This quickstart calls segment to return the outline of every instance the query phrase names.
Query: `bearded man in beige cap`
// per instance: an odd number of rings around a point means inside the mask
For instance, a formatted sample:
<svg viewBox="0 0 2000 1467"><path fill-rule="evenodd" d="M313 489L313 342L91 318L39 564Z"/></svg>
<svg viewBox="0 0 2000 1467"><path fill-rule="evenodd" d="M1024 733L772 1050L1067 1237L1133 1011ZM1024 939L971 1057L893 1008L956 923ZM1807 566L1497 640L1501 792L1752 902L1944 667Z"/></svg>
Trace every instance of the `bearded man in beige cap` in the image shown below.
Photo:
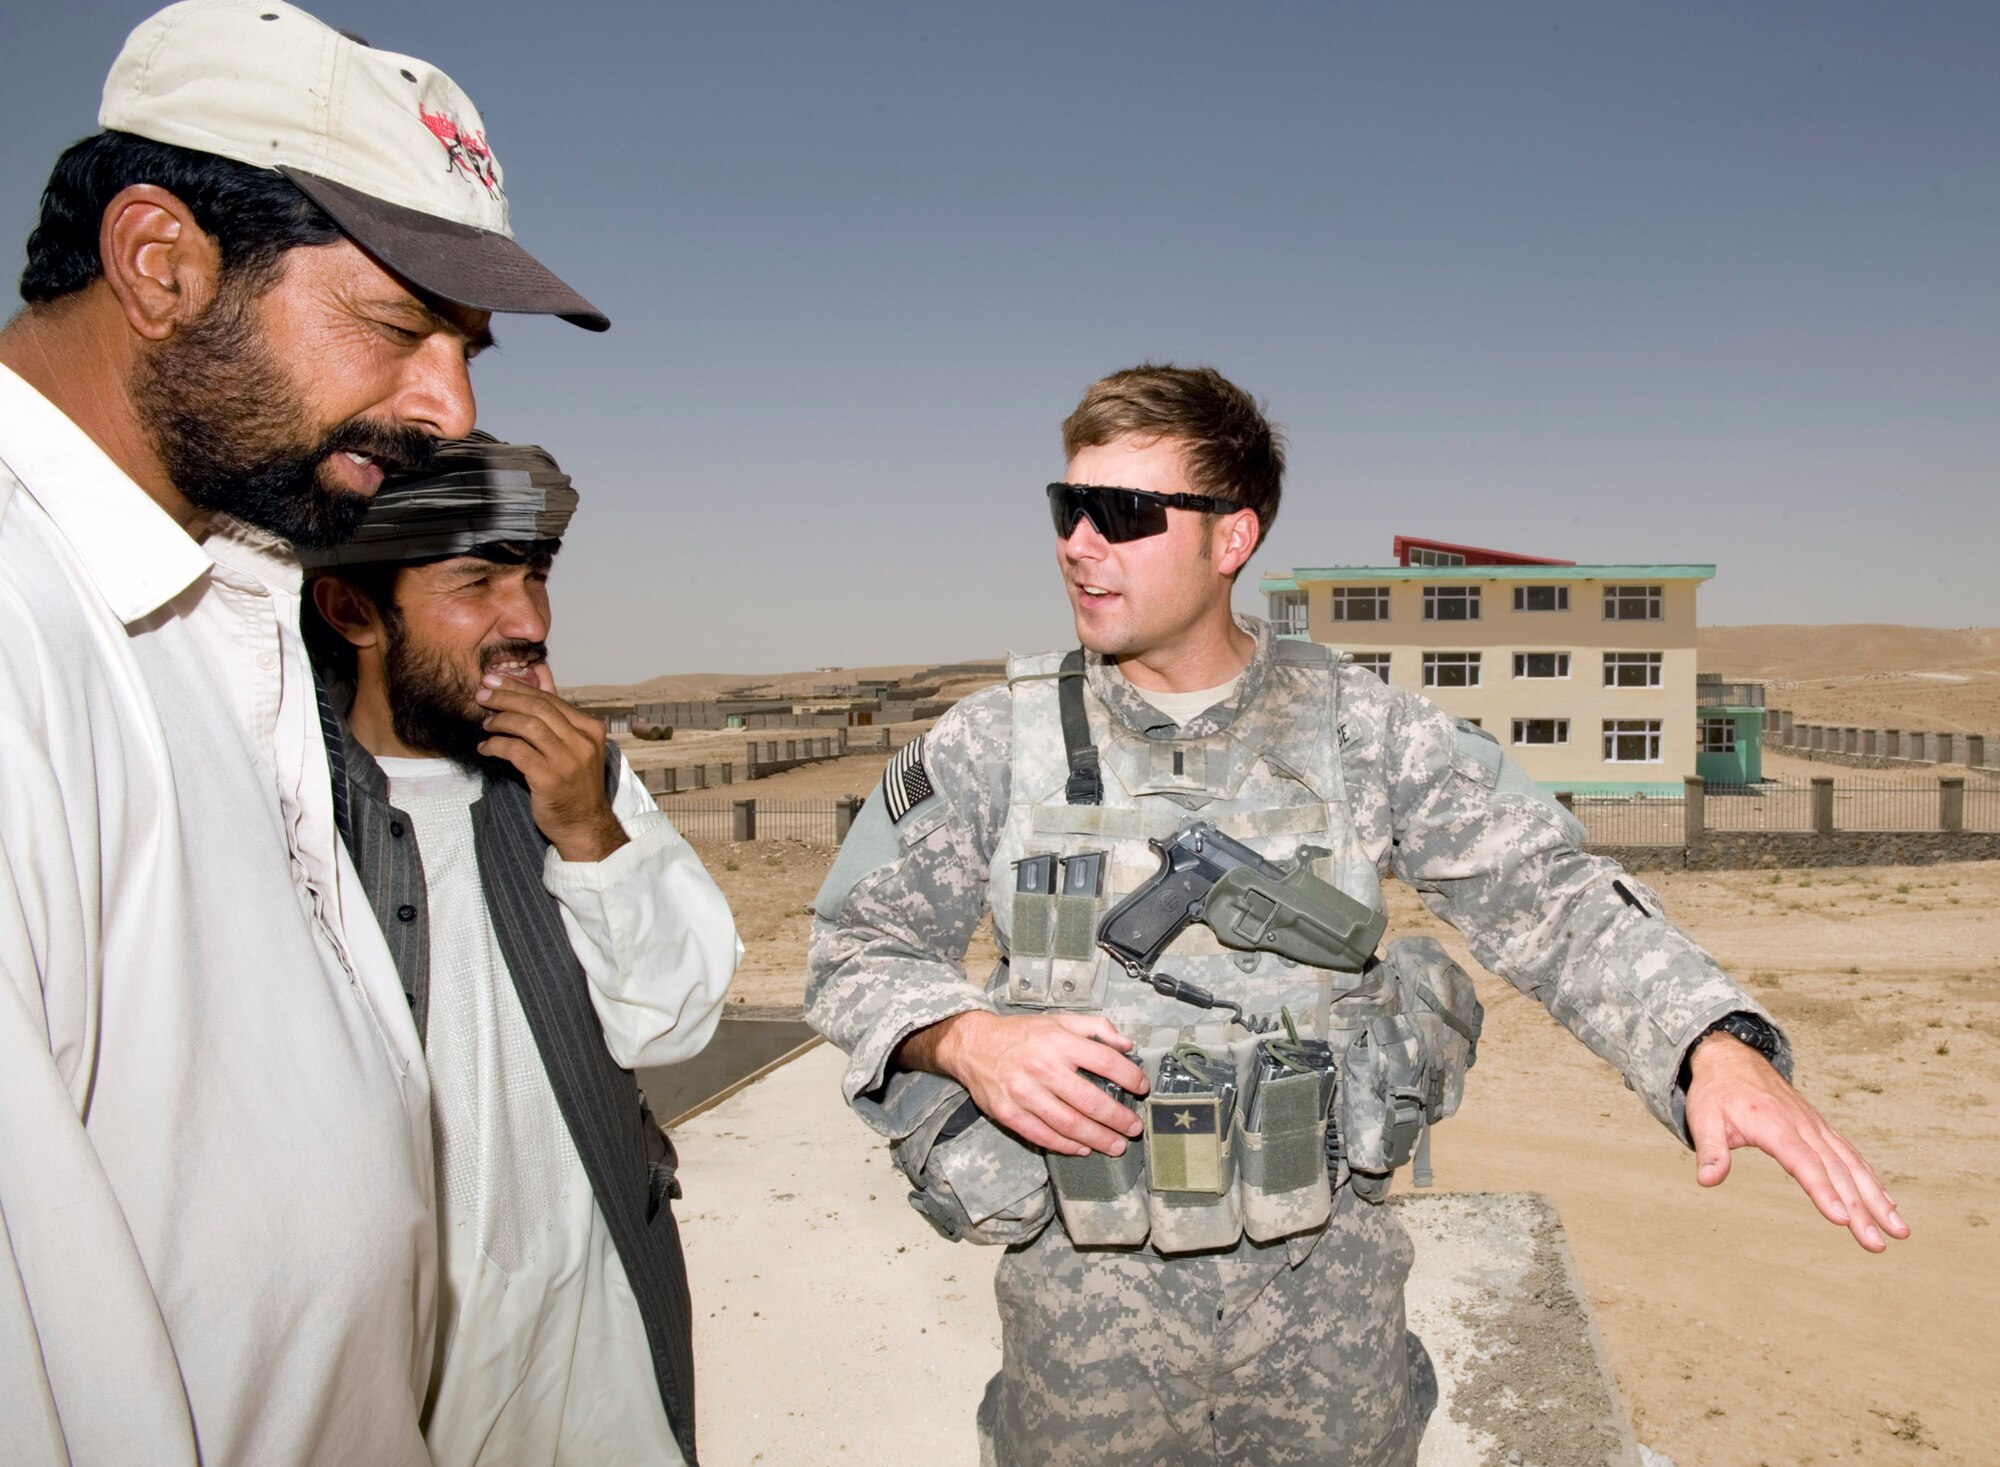
<svg viewBox="0 0 2000 1467"><path fill-rule="evenodd" d="M0 1415L10 1464L426 1463L418 1415L431 1368L436 1263L427 1077L398 974L339 838L315 688L298 634L298 570L286 544L327 545L353 531L387 468L423 464L435 439L464 436L475 419L468 369L495 311L550 313L602 330L605 317L512 241L502 171L472 103L436 68L347 38L279 0L189 0L141 23L108 75L97 133L57 160L20 284L26 306L0 337L0 914Z"/></svg>

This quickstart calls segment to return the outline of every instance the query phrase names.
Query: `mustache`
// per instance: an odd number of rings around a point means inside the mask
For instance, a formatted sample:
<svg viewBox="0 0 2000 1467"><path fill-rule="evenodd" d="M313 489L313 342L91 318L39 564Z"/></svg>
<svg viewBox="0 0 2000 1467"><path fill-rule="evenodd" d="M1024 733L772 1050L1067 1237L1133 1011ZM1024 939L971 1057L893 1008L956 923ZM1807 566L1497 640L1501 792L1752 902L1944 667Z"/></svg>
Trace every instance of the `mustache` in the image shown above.
<svg viewBox="0 0 2000 1467"><path fill-rule="evenodd" d="M316 447L311 457L314 463L340 451L364 454L376 459L385 472L420 472L430 469L437 457L438 441L422 431L408 426L378 423L363 419L351 419L328 432Z"/></svg>
<svg viewBox="0 0 2000 1467"><path fill-rule="evenodd" d="M531 667L547 661L547 648L545 642L517 640L508 640L481 649L480 660L482 674L499 662L509 660L519 660Z"/></svg>

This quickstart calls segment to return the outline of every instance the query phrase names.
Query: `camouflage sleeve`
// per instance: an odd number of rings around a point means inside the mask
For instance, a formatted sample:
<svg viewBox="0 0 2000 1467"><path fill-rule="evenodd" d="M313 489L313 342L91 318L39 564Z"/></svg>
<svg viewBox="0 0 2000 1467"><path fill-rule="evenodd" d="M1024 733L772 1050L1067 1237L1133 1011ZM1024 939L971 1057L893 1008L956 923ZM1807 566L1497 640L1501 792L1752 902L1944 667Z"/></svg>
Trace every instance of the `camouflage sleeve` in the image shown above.
<svg viewBox="0 0 2000 1467"><path fill-rule="evenodd" d="M819 1032L850 1055L842 1092L866 1122L894 1141L918 1130L964 1093L942 1077L890 1070L890 1056L906 1036L955 1014L992 1006L981 988L967 981L962 957L985 908L988 865L1008 807L1010 702L1005 686L978 693L950 709L920 741L898 752L860 813L817 899L809 945L805 1016Z"/></svg>
<svg viewBox="0 0 2000 1467"><path fill-rule="evenodd" d="M1620 1073L1658 1119L1686 1143L1685 1098L1677 1079L1687 1050L1710 1024L1732 1011L1748 1011L1775 1025L1775 1020L1666 914L1658 895L1609 859L1587 855L1578 847L1583 828L1503 755L1492 736L1455 722L1417 694L1390 693L1380 721L1380 756L1388 785L1395 873L1418 891L1430 909L1464 933L1477 960L1532 997ZM1777 1067L1789 1078L1793 1062L1781 1030Z"/></svg>

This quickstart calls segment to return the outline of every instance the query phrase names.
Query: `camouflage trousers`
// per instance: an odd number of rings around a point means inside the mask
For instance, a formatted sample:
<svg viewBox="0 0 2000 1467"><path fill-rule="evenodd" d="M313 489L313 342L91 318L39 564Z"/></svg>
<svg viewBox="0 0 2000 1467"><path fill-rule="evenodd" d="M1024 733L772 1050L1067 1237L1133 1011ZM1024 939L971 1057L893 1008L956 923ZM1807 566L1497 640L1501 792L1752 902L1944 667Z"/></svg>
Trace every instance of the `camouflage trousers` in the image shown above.
<svg viewBox="0 0 2000 1467"><path fill-rule="evenodd" d="M1436 1390L1427 1354L1404 1326L1403 1289L1413 1253L1407 1235L1388 1209L1359 1201L1342 1188L1327 1228L1307 1253L1308 1237L1262 1246L1245 1239L1233 1251L1165 1258L1148 1250L1078 1249L1056 1223L1004 1256L995 1275L1004 1358L978 1413L983 1463L995 1467L1411 1467Z"/></svg>

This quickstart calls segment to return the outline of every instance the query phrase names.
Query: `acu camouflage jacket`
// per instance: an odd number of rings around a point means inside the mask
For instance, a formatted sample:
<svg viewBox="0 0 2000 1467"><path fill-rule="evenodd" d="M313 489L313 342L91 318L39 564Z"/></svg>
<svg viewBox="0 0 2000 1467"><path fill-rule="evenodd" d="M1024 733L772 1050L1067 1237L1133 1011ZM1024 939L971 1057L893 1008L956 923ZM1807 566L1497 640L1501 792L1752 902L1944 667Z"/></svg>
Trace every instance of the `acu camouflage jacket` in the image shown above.
<svg viewBox="0 0 2000 1467"><path fill-rule="evenodd" d="M1386 687L1373 673L1345 664L1337 670L1339 755L1355 831L1379 873L1396 875L1466 937L1477 960L1530 996L1620 1073L1658 1119L1685 1143L1684 1098L1676 1082L1685 1052L1711 1023L1734 1010L1772 1017L1665 913L1657 895L1610 860L1580 851L1581 826L1522 775L1491 737L1454 721L1415 692ZM808 1021L850 1056L842 1092L866 1122L895 1142L935 1125L963 1094L947 1081L892 1070L890 1058L903 1037L957 1013L995 1004L965 976L961 960L988 901L989 868L1010 808L1011 692L1005 685L966 698L942 717L915 752L900 755L858 819L815 905L806 1000ZM1257 646L1233 697L1177 729L1099 656L1086 655L1087 687L1097 707L1147 737L1193 739L1225 729L1268 690L1274 643L1267 623L1244 618ZM1782 1036L1776 1064L1789 1077L1791 1052Z"/></svg>

